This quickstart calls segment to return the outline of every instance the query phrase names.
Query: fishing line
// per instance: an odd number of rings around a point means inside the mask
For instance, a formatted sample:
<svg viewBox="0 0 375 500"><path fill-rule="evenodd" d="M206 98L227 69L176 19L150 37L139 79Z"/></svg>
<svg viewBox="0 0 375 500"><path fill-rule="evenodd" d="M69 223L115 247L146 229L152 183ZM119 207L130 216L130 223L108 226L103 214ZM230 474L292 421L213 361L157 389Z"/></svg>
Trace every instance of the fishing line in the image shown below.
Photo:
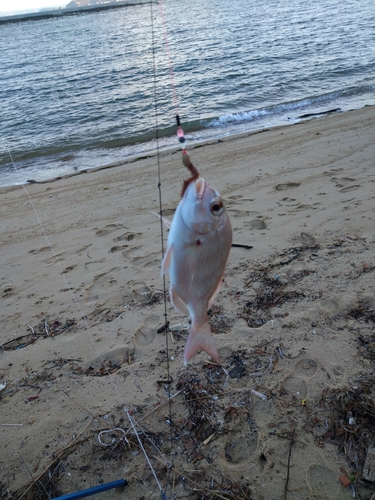
<svg viewBox="0 0 375 500"><path fill-rule="evenodd" d="M176 88L175 84L173 67L171 53L169 46L168 37L165 19L163 8L162 0L158 0L159 10L162 23L164 38L164 42L166 53L167 53L169 70L172 89L173 98L175 109L176 120L177 128L177 133L178 139L181 145L185 142L184 133L181 127L179 112L178 100Z"/></svg>
<svg viewBox="0 0 375 500"><path fill-rule="evenodd" d="M158 181L159 205L161 247L162 261L164 258L165 253L164 242L163 213L161 183L160 153L159 136L158 111L157 86L156 55L156 47L154 33L153 10L153 0L150 0L151 29L152 45L153 86L154 96L155 131L156 149ZM166 278L164 272L162 276L163 284L164 314L165 325L164 325L167 362L168 399L169 415L170 438L171 448L173 439L172 430L172 407L170 387L171 387L170 368L169 343L169 323L167 313L167 297Z"/></svg>
<svg viewBox="0 0 375 500"><path fill-rule="evenodd" d="M154 477L161 494L162 499L167 499L166 495L162 488L155 471L144 447L140 439L139 434L135 426L136 424L142 430L141 426L135 422L130 414L116 382L114 378L104 362L104 360L94 341L93 334L87 320L87 317L82 308L68 282L59 259L49 239L46 231L33 201L26 187L23 183L21 175L14 161L9 147L3 135L0 133L1 138L4 144L11 161L11 163L16 174L22 184L22 187L31 205L37 220L48 246L52 252L56 263L59 269L67 289L71 295L72 299L78 310L84 323L85 327L90 339L91 344L101 362L103 367L107 374L119 401L123 407L123 409L134 432L147 462ZM142 431L145 436L152 445L155 444L147 437L147 433ZM165 463L167 463L164 456L162 455ZM154 447L160 452L160 451L155 445Z"/></svg>

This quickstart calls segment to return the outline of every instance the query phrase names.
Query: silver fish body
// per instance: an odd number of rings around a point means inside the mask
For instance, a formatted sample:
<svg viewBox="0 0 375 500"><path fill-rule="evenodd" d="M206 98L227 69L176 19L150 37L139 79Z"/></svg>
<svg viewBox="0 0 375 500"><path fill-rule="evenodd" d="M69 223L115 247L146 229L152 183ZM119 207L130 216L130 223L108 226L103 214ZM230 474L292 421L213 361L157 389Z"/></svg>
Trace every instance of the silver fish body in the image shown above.
<svg viewBox="0 0 375 500"><path fill-rule="evenodd" d="M220 363L219 355L213 338L208 320L207 312L212 304L221 284L232 242L232 230L230 221L218 192L209 186L205 179L199 178L189 184L177 209L172 222L168 238L167 249L162 265L162 274L169 270L170 278L170 298L175 309L182 314L189 315L192 321L188 339L185 349L184 358L184 365L198 352L202 349Z"/></svg>

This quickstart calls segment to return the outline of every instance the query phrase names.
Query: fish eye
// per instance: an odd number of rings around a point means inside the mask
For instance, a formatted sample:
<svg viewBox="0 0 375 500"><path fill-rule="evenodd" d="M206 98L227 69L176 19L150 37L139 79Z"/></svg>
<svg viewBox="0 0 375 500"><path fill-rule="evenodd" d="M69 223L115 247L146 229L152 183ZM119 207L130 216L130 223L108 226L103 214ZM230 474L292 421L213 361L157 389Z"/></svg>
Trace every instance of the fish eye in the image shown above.
<svg viewBox="0 0 375 500"><path fill-rule="evenodd" d="M216 216L220 215L223 211L223 203L221 199L215 199L211 202L210 209L212 214Z"/></svg>

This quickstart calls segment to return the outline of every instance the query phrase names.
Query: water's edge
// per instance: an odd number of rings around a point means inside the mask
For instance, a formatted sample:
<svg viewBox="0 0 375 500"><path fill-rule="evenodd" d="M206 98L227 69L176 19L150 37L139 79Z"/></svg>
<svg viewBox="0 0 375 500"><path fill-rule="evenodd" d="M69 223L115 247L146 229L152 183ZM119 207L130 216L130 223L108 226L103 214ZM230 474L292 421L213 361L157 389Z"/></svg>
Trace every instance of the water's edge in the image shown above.
<svg viewBox="0 0 375 500"><path fill-rule="evenodd" d="M292 123L286 123L259 129L229 134L225 136L209 138L200 141L196 141L187 145L187 150L192 151L196 148L204 147L212 145L218 142L227 142L268 132L272 132L290 127L302 125L314 120L318 120L331 117L338 114L347 114L359 112L366 108L375 106L375 104L367 104L361 108L352 109L345 111L338 109L328 110L324 112L308 113L301 117L301 119ZM117 160L110 163L95 166L91 168L87 168L40 180L34 179L29 179L0 186L0 193L4 193L22 188L22 186L30 184L45 184L86 174L114 168L121 167L146 159L156 157L158 149L154 148L146 153L141 153L135 154L124 159ZM177 144L177 139L173 137L174 144L164 148L159 148L159 153L161 157L179 152L181 149Z"/></svg>

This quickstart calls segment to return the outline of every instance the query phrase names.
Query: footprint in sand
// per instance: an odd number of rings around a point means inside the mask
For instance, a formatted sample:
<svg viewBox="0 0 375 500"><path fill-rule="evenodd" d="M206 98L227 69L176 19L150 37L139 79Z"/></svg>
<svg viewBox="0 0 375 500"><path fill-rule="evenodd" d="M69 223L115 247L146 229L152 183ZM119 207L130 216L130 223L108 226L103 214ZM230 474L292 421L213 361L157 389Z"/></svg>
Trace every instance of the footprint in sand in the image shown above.
<svg viewBox="0 0 375 500"><path fill-rule="evenodd" d="M231 195L233 196L228 196L227 199L233 201L239 200L243 198L243 196L241 195Z"/></svg>
<svg viewBox="0 0 375 500"><path fill-rule="evenodd" d="M249 223L250 226L255 229L262 230L267 228L267 226L263 219L252 219Z"/></svg>
<svg viewBox="0 0 375 500"><path fill-rule="evenodd" d="M315 238L311 235L307 233L303 232L302 231L299 238L301 242L308 246L311 246L316 244L316 242Z"/></svg>
<svg viewBox="0 0 375 500"><path fill-rule="evenodd" d="M139 233L127 232L115 238L114 239L113 241L117 242L122 241L130 241L134 239L135 238L142 236L142 233Z"/></svg>
<svg viewBox="0 0 375 500"><path fill-rule="evenodd" d="M338 189L340 193L344 193L352 191L357 189L361 187L361 185L359 184L354 184L352 183L357 181L357 179L349 177L341 177L343 178L332 177L331 181L335 182L335 186L342 189Z"/></svg>
<svg viewBox="0 0 375 500"><path fill-rule="evenodd" d="M29 251L29 253L33 254L37 254L43 252L51 250L51 248L46 246L47 247L42 247L38 249L34 249Z"/></svg>
<svg viewBox="0 0 375 500"><path fill-rule="evenodd" d="M174 215L175 211L176 211L176 208L172 208L168 209L169 208L164 208L163 211L163 217L165 216L169 216Z"/></svg>
<svg viewBox="0 0 375 500"><path fill-rule="evenodd" d="M2 298L6 298L10 296L14 293L14 290L12 286L7 286L3 289L2 294Z"/></svg>
<svg viewBox="0 0 375 500"><path fill-rule="evenodd" d="M306 380L314 376L318 369L318 365L316 361L312 359L308 358L304 358L297 362L295 366L294 371L283 380L284 387L287 392L292 398L296 398L301 401L306 399L308 391Z"/></svg>
<svg viewBox="0 0 375 500"><path fill-rule="evenodd" d="M316 372L318 368L318 366L315 360L308 358L306 359L302 359L296 363L295 370L295 372L299 375L303 377L309 378L313 376Z"/></svg>
<svg viewBox="0 0 375 500"><path fill-rule="evenodd" d="M104 366L109 367L116 367L120 368L122 364L129 363L129 360L134 360L134 351L127 347L118 347L106 352L101 354L93 359L87 364L85 372L90 372L95 371L100 369Z"/></svg>
<svg viewBox="0 0 375 500"><path fill-rule="evenodd" d="M342 171L344 169L342 168L334 168L328 171L323 172L323 175L330 176L332 176Z"/></svg>
<svg viewBox="0 0 375 500"><path fill-rule="evenodd" d="M146 317L144 322L142 326L135 332L134 338L136 345L141 346L146 346L150 344L154 341L156 335L157 329L160 323L160 318L156 315L151 315Z"/></svg>
<svg viewBox="0 0 375 500"><path fill-rule="evenodd" d="M245 211L236 209L228 208L227 207L227 211L231 217L236 218L247 217L252 213L249 211Z"/></svg>
<svg viewBox="0 0 375 500"><path fill-rule="evenodd" d="M352 191L357 189L361 187L361 185L355 184L357 185L353 185L345 187L339 190L340 193L344 193Z"/></svg>
<svg viewBox="0 0 375 500"><path fill-rule="evenodd" d="M292 213L298 211L311 210L309 209L314 208L310 205L306 204L298 204L295 206L290 210L287 211L290 213Z"/></svg>
<svg viewBox="0 0 375 500"><path fill-rule="evenodd" d="M275 190L280 191L298 187L302 184L299 182L287 182L285 183L279 184L275 186Z"/></svg>
<svg viewBox="0 0 375 500"><path fill-rule="evenodd" d="M96 231L95 232L97 236L104 236L110 233L120 229L124 229L124 226L120 224L109 224L104 227L105 228L96 229Z"/></svg>
<svg viewBox="0 0 375 500"><path fill-rule="evenodd" d="M98 300L100 296L108 292L109 287L117 282L115 277L119 269L121 268L115 267L108 272L100 274L94 277L93 284L87 289L86 296L86 301L91 301Z"/></svg>
<svg viewBox="0 0 375 500"><path fill-rule="evenodd" d="M129 245L125 244L123 245L116 245L110 248L109 252L112 253L119 252L117 251L122 251L129 247Z"/></svg>
<svg viewBox="0 0 375 500"><path fill-rule="evenodd" d="M240 464L248 461L252 459L256 451L258 443L257 435L244 435L240 436L235 436L232 440L231 438L226 441L224 449L226 461L233 464Z"/></svg>
<svg viewBox="0 0 375 500"><path fill-rule="evenodd" d="M284 381L284 387L287 392L290 396L295 397L301 401L305 399L307 395L307 386L305 381L290 374Z"/></svg>
<svg viewBox="0 0 375 500"><path fill-rule="evenodd" d="M145 283L141 282L134 282L133 285L132 292L133 300L141 304L145 304L149 302L152 298L153 296L153 292Z"/></svg>
<svg viewBox="0 0 375 500"><path fill-rule="evenodd" d="M330 498L334 499L339 498L339 488L342 488L337 480L337 475L333 473L333 471L327 468L316 464L312 464L309 468L307 472L307 484L311 494L314 495L310 498L313 500L320 500L322 497L322 491L326 492L330 496L324 497L328 499Z"/></svg>
<svg viewBox="0 0 375 500"><path fill-rule="evenodd" d="M123 251L123 256L131 261L131 264L138 267L149 267L155 265L158 267L160 264L160 258L158 258L159 252L144 253L143 249L143 245L141 246L135 246Z"/></svg>

